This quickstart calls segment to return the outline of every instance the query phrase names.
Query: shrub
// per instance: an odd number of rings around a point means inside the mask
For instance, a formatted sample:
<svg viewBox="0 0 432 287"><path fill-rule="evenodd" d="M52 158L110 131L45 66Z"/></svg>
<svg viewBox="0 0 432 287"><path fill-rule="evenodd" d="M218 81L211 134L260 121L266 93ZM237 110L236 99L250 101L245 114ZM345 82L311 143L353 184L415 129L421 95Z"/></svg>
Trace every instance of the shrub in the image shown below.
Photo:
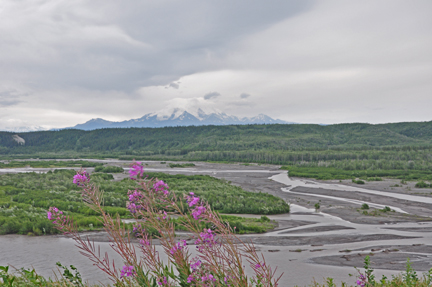
<svg viewBox="0 0 432 287"><path fill-rule="evenodd" d="M260 221L263 222L270 222L270 219L266 216L261 216Z"/></svg>
<svg viewBox="0 0 432 287"><path fill-rule="evenodd" d="M122 167L114 166L96 166L94 170L95 172L110 173L120 173L124 172L124 169Z"/></svg>
<svg viewBox="0 0 432 287"><path fill-rule="evenodd" d="M104 173L93 173L92 176L94 178L99 178L105 180L110 180L114 179L114 176L112 174Z"/></svg>
<svg viewBox="0 0 432 287"><path fill-rule="evenodd" d="M417 188L426 188L431 187L431 185L423 181L420 181L416 183L415 186Z"/></svg>
<svg viewBox="0 0 432 287"><path fill-rule="evenodd" d="M189 167L193 167L196 165L193 163L189 163L179 164L173 163L169 163L169 167L172 168L182 168Z"/></svg>
<svg viewBox="0 0 432 287"><path fill-rule="evenodd" d="M390 212L391 210L391 208L387 206L386 206L382 209L381 210L381 211L386 212Z"/></svg>

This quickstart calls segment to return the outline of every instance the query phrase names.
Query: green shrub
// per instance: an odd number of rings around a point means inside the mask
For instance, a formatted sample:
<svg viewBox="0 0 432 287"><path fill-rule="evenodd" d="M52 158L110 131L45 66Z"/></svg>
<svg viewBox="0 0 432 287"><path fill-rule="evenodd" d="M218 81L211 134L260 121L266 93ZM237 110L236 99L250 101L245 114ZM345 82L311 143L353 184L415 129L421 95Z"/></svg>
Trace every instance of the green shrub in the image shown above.
<svg viewBox="0 0 432 287"><path fill-rule="evenodd" d="M92 173L91 175L93 179L98 178L105 180L110 180L114 179L114 176L112 174L104 173Z"/></svg>
<svg viewBox="0 0 432 287"><path fill-rule="evenodd" d="M270 219L266 216L261 216L260 221L263 222L270 222Z"/></svg>
<svg viewBox="0 0 432 287"><path fill-rule="evenodd" d="M368 176L367 181L382 181L382 178L380 177L369 177Z"/></svg>
<svg viewBox="0 0 432 287"><path fill-rule="evenodd" d="M120 173L124 172L124 169L122 167L114 166L97 166L94 171L96 172L109 173Z"/></svg>
<svg viewBox="0 0 432 287"><path fill-rule="evenodd" d="M382 209L381 210L381 211L386 212L390 212L391 210L391 208L387 206L386 206Z"/></svg>
<svg viewBox="0 0 432 287"><path fill-rule="evenodd" d="M431 184L429 184L423 181L420 181L416 183L415 186L417 188L427 188L431 187Z"/></svg>
<svg viewBox="0 0 432 287"><path fill-rule="evenodd" d="M169 163L169 167L172 168L182 168L189 167L193 167L196 165L193 163L189 163L179 164L173 163Z"/></svg>

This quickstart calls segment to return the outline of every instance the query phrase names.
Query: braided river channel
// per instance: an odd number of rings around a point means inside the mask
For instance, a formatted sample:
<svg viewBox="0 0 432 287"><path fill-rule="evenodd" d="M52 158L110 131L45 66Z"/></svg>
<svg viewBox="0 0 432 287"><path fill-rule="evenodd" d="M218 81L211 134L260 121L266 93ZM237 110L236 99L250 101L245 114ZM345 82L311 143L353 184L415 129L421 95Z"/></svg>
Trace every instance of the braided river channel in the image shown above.
<svg viewBox="0 0 432 287"><path fill-rule="evenodd" d="M343 281L353 285L357 272L354 267L362 268L365 255L370 255L372 265L378 278L382 275L389 277L404 270L407 258L410 258L413 267L419 274L432 268L432 196L423 190L415 189L411 182L406 186L398 186L396 179L375 183L368 183L361 187L346 181L319 181L307 179L290 178L288 172L281 170L276 166L247 166L235 164L196 163L194 168L170 168L157 162L148 161L146 170L174 174L206 174L227 180L236 185L242 186L245 190L266 192L282 198L290 204L291 210L290 214L270 215L269 218L278 222L279 226L270 233L241 235L241 239L252 241L271 266L277 266L278 274L284 273L278 286L307 286L314 280L323 283L326 277L333 277L338 285ZM44 236L2 235L0 239L0 265L11 265L17 268L35 268L39 274L54 278L55 263L59 261L64 265L75 265L86 282L107 284L111 283L103 272L93 265L91 261L80 253L73 240L62 236ZM103 232L84 233L116 262L116 266L123 266L121 258L112 250ZM378 210L388 206L392 211L377 216L365 215L359 208L365 203ZM39 168L1 169L0 173L35 172L46 172L51 169ZM93 160L113 165L127 165L131 162L114 160ZM317 212L314 207L316 202L320 202L320 208ZM121 173L116 179L127 176ZM191 240L190 250L195 249ZM261 215L240 215L252 217Z"/></svg>

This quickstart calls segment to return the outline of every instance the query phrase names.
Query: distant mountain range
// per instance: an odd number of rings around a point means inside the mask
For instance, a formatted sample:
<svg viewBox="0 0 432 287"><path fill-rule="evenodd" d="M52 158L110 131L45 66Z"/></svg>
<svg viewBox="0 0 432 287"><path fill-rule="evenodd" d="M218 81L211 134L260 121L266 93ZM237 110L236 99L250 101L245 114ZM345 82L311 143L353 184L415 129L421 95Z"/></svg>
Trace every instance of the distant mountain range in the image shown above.
<svg viewBox="0 0 432 287"><path fill-rule="evenodd" d="M140 118L117 122L105 120L100 118L92 119L82 124L66 128L67 129L94 130L104 128L127 128L134 127L138 128L145 127L152 127L150 128L173 126L191 126L214 125L237 125L260 124L293 124L292 122L288 122L281 120L272 118L263 114L253 117L243 117L243 118L216 111L205 112L200 108L194 111L187 111L183 109L176 108L169 111L163 111L155 113L149 113Z"/></svg>
<svg viewBox="0 0 432 287"><path fill-rule="evenodd" d="M5 127L0 129L0 131L6 131L18 133L27 132L42 131L47 130L47 129L40 126L15 126L13 127Z"/></svg>

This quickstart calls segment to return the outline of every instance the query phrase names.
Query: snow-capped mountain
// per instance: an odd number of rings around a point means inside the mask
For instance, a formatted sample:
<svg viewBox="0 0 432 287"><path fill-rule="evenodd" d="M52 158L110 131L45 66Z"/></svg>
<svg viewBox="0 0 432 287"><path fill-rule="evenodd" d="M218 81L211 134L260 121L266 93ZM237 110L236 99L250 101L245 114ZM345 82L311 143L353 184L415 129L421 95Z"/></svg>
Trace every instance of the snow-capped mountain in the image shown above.
<svg viewBox="0 0 432 287"><path fill-rule="evenodd" d="M180 126L184 126L217 125L235 125L258 124L292 124L292 122L287 122L277 119L273 119L270 117L263 114L254 117L248 118L247 117L241 118L218 111L213 110L205 112L200 108L196 110L188 111L182 109L176 108L169 111L166 110L147 114L140 118L119 122L108 121L100 118L90 120L85 123L76 125L67 129L72 129L91 130L103 128L118 128L141 127L153 127Z"/></svg>
<svg viewBox="0 0 432 287"><path fill-rule="evenodd" d="M15 126L9 127L11 126L8 126L4 127L0 127L0 131L4 131L18 133L28 132L41 131L47 130L47 128L45 128L38 126Z"/></svg>

